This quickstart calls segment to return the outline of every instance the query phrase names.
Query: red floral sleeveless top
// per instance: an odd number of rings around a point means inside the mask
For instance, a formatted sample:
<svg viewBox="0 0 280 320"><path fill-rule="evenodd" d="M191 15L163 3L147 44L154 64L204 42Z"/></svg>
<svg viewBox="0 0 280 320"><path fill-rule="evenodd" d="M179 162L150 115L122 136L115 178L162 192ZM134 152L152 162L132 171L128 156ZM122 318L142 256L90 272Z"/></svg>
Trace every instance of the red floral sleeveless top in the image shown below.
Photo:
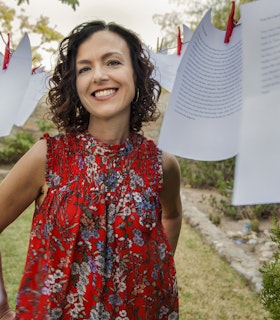
<svg viewBox="0 0 280 320"><path fill-rule="evenodd" d="M159 193L162 187L162 175L161 152L152 141L138 134L131 134L122 145L108 145L101 143L88 133L75 133L51 137L46 134L47 146L47 162L46 179L48 186L47 194L42 204L36 206L33 220L27 259L17 298L16 319L64 319L103 319L127 320L132 319L178 319L178 296L173 256L161 222L161 207L159 199Z"/></svg>

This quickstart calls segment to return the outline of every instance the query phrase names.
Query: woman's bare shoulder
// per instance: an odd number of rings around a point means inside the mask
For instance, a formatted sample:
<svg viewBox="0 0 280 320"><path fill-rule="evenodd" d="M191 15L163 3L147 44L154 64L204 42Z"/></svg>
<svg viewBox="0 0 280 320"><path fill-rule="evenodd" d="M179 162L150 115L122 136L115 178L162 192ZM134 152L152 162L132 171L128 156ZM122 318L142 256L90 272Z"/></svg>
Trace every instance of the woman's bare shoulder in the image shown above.
<svg viewBox="0 0 280 320"><path fill-rule="evenodd" d="M180 169L179 164L177 158L173 155L164 151L162 153L162 161L163 173L166 174L173 174L180 175Z"/></svg>
<svg viewBox="0 0 280 320"><path fill-rule="evenodd" d="M5 178L0 185L0 205L1 209L0 216L0 233L14 220L37 198L40 193L40 191L45 184L45 178L46 160L47 148L46 141L40 140L16 163Z"/></svg>

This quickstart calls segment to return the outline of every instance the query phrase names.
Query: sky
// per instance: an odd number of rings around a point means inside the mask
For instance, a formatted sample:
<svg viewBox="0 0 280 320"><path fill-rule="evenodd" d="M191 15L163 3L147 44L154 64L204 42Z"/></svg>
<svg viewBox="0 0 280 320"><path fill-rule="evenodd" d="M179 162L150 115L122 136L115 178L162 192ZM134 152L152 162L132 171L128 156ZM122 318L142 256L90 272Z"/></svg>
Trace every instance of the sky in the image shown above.
<svg viewBox="0 0 280 320"><path fill-rule="evenodd" d="M133 30L139 35L143 42L153 48L156 48L157 38L161 38L160 26L154 23L152 18L154 14L161 14L172 11L177 8L167 0L162 0L158 1L152 0L79 0L80 4L75 11L68 5L62 3L58 0L29 0L29 5L25 4L17 7L17 0L2 0L7 6L16 8L19 12L20 9L25 9L25 14L30 16L30 22L33 22L41 15L49 17L50 23L50 27L54 28L65 36L76 26L83 22L96 19L101 19L107 22L113 21L119 23L128 28ZM49 61L44 62L48 65ZM31 43L32 46L32 38Z"/></svg>

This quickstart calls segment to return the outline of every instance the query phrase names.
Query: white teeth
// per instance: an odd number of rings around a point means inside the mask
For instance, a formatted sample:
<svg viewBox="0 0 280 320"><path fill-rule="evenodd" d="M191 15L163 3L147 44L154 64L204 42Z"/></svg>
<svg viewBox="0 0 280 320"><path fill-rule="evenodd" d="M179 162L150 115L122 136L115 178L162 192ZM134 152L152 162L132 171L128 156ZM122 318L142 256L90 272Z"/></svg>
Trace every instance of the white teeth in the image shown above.
<svg viewBox="0 0 280 320"><path fill-rule="evenodd" d="M98 97L103 97L111 94L115 92L115 90L113 89L106 89L108 90L104 90L95 92L95 96Z"/></svg>

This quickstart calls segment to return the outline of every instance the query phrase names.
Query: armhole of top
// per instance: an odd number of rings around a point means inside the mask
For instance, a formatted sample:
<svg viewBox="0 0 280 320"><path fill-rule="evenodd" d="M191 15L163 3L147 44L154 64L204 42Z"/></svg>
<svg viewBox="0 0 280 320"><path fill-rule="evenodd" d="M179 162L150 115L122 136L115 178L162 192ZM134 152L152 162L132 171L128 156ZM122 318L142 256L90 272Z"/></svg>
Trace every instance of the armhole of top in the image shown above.
<svg viewBox="0 0 280 320"><path fill-rule="evenodd" d="M151 153L153 160L152 160L155 167L156 169L157 167L156 175L155 179L156 179L158 191L161 191L163 187L163 153L161 149L159 149L155 142L151 139L146 138L148 137L142 136L142 140L145 144L147 149L151 150L152 153Z"/></svg>
<svg viewBox="0 0 280 320"><path fill-rule="evenodd" d="M163 187L163 164L162 162L163 154L162 150L157 148L158 152L157 151L158 155L158 175L159 187L159 191L161 191Z"/></svg>
<svg viewBox="0 0 280 320"><path fill-rule="evenodd" d="M46 184L50 187L49 179L49 175L51 164L51 156L50 151L52 150L51 145L51 138L49 134L47 133L45 133L41 138L41 139L46 140L47 149L46 156L46 165L45 178Z"/></svg>

